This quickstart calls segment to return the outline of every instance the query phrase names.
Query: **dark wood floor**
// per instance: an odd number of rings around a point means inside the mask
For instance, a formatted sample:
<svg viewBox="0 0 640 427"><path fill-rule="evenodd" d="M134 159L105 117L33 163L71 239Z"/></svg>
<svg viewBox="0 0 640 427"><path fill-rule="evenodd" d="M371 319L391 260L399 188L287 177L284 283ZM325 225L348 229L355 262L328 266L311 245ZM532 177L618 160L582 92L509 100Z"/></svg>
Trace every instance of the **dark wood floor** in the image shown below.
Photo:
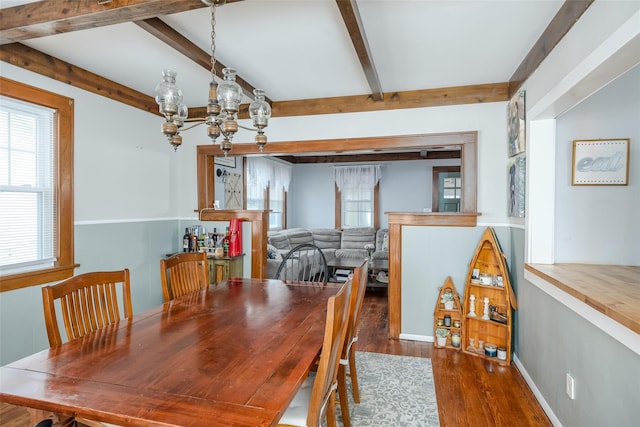
<svg viewBox="0 0 640 427"><path fill-rule="evenodd" d="M476 426L551 426L550 422L515 366L504 367L477 357L446 349L434 349L432 343L387 339L387 299L385 291L367 291L361 315L361 328L357 345L357 350L372 352L431 358L432 362L441 427ZM0 404L0 427L30 427L29 416L26 409Z"/></svg>

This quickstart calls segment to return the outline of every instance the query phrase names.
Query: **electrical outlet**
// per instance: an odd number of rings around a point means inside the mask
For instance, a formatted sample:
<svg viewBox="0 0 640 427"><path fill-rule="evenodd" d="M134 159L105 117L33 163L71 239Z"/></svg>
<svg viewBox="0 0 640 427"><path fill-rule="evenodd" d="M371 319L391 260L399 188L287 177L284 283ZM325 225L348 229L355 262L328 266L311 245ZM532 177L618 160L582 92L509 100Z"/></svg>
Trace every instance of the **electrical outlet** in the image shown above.
<svg viewBox="0 0 640 427"><path fill-rule="evenodd" d="M575 380L568 372L566 375L566 393L572 400L575 399Z"/></svg>

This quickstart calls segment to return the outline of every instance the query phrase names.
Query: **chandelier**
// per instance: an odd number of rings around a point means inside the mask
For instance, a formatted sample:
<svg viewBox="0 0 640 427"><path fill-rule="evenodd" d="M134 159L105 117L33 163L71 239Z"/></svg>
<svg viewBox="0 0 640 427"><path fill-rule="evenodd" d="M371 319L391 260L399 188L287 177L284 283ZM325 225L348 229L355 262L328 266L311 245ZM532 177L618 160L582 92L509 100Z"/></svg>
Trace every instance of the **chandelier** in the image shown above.
<svg viewBox="0 0 640 427"><path fill-rule="evenodd" d="M155 99L159 106L160 113L165 117L165 121L162 125L162 132L168 139L175 151L182 143L182 137L179 131L186 131L202 124L207 124L207 133L214 144L219 136L223 136L219 146L226 157L231 150L233 137L239 128L257 132L255 141L261 152L268 141L264 131L271 114L271 107L265 100L265 92L259 88L253 91L255 98L249 105L249 114L254 127L252 128L239 125L237 121L237 115L243 96L242 89L236 81L236 70L232 68L223 68L223 80L219 86L215 79L215 46L215 11L217 6L225 4L226 0L201 0L205 4L210 6L211 16L211 79L206 110L207 114L206 118L188 119L188 109L183 100L182 92L176 85L177 72L167 69L163 70L163 80L157 85L155 90L156 94ZM189 127L183 127L186 123L190 123Z"/></svg>

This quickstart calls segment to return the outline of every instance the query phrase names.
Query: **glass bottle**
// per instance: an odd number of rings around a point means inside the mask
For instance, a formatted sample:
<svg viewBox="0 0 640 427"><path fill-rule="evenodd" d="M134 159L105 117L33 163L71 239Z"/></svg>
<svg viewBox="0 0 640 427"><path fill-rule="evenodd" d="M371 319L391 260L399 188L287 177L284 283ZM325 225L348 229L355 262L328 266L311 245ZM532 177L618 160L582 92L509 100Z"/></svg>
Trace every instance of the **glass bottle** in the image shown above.
<svg viewBox="0 0 640 427"><path fill-rule="evenodd" d="M183 237L183 252L187 252L189 251L189 247L190 237L189 228L185 228L185 233Z"/></svg>

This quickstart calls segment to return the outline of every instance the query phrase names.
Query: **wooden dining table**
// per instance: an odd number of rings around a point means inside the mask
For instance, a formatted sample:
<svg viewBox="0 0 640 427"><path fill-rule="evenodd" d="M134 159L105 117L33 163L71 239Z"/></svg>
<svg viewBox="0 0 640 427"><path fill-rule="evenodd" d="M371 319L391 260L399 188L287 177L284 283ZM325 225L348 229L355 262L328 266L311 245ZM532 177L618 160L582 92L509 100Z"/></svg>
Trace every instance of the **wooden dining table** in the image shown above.
<svg viewBox="0 0 640 427"><path fill-rule="evenodd" d="M274 426L303 382L321 349L325 325L327 300L339 290L340 284L285 283L275 280L247 279L229 279L203 290L177 299L81 338L35 354L0 368L0 401L35 409L76 416L126 426Z"/></svg>

